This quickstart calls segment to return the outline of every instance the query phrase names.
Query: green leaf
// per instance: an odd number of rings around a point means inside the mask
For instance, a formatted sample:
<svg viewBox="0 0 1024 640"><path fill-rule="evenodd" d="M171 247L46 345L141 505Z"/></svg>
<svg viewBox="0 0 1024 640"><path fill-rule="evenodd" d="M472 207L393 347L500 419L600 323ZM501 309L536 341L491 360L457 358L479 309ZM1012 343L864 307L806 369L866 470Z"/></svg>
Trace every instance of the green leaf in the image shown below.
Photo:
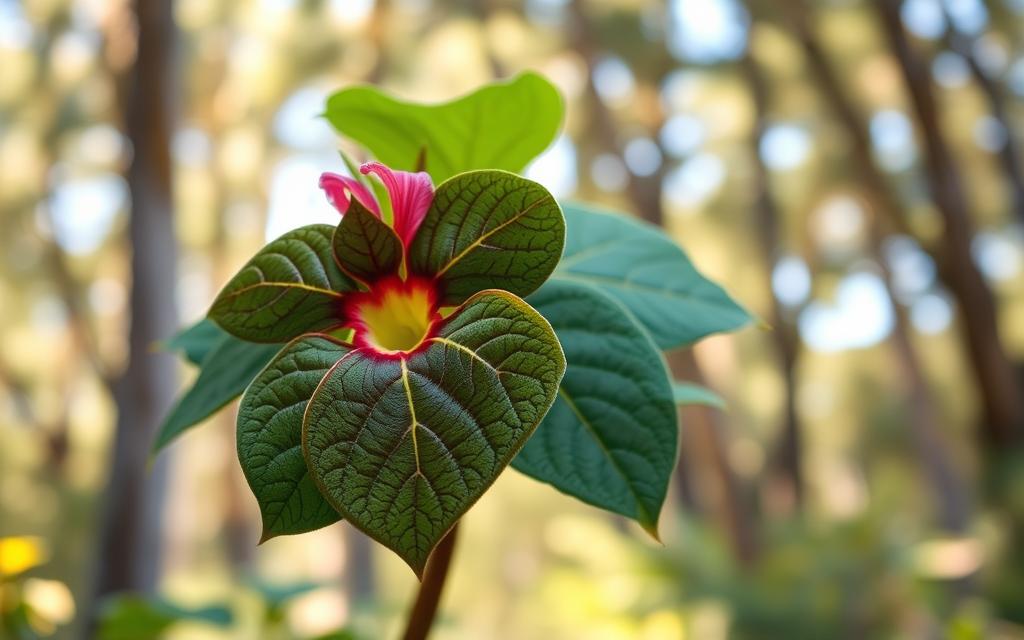
<svg viewBox="0 0 1024 640"><path fill-rule="evenodd" d="M703 405L725 410L726 404L723 398L713 391L707 388L696 384L677 381L673 383L673 395L677 405Z"/></svg>
<svg viewBox="0 0 1024 640"><path fill-rule="evenodd" d="M432 549L471 505L484 493L530 436L553 401L566 362L549 324L524 301L504 291L485 291L472 298L447 319L430 343L406 359L383 359L361 348L348 353L326 376L307 407L302 440L307 463L322 493L345 519L401 556L419 576Z"/></svg>
<svg viewBox="0 0 1024 640"><path fill-rule="evenodd" d="M323 498L309 475L301 449L303 416L307 403L326 373L351 347L321 335L307 335L290 342L260 373L248 388L240 405L237 424L237 448L240 465L259 504L263 523L262 542L278 535L295 534L319 529L339 520L338 514Z"/></svg>
<svg viewBox="0 0 1024 640"><path fill-rule="evenodd" d="M227 605L220 605L197 608L181 607L160 598L148 598L133 594L113 596L104 602L101 609L98 636L99 640L155 640L164 636L167 629L179 622L197 622L223 628L230 626L233 620L233 613Z"/></svg>
<svg viewBox="0 0 1024 640"><path fill-rule="evenodd" d="M589 286L551 280L528 300L549 320L565 352L568 365L555 403L538 430L512 464L514 468L585 502L636 520L657 538L657 523L676 458L678 434L677 415L666 366L654 343L617 302Z"/></svg>
<svg viewBox="0 0 1024 640"><path fill-rule="evenodd" d="M461 172L478 169L499 169L518 172L550 145L561 127L564 109L558 90L543 77L534 73L524 73L508 81L491 84L451 102L433 105L426 105L398 100L373 87L363 86L348 88L332 95L327 102L325 117L343 135L365 146L377 159L394 169L409 171L418 170L419 155L425 151L425 169L437 184Z"/></svg>
<svg viewBox="0 0 1024 640"><path fill-rule="evenodd" d="M174 352L181 352L190 363L198 365L205 357L220 341L227 333L206 317L194 324L182 330L162 343L161 348Z"/></svg>
<svg viewBox="0 0 1024 640"><path fill-rule="evenodd" d="M327 329L339 324L339 303L343 292L356 290L356 285L340 270L333 257L332 246L333 227L317 223L290 231L261 249L222 290L209 312L209 317L228 332L242 339L254 342L284 342L304 333Z"/></svg>
<svg viewBox="0 0 1024 640"><path fill-rule="evenodd" d="M257 344L246 342L225 334L214 349L201 361L199 376L178 401L161 426L152 450L156 453L186 430L209 417L242 393L253 379L281 348L280 344Z"/></svg>
<svg viewBox="0 0 1024 640"><path fill-rule="evenodd" d="M499 288L521 296L531 293L547 279L556 265L565 241L565 224L560 208L547 190L541 185L504 171L476 171L461 174L438 186L431 206L409 250L409 267L411 272L439 280L442 290L442 305L456 305L484 289Z"/></svg>
<svg viewBox="0 0 1024 640"><path fill-rule="evenodd" d="M353 198L346 213L334 233L333 242L334 253L339 265L346 274L363 282L370 283L381 277L396 274L402 262L403 248L401 241L394 230L369 211Z"/></svg>
<svg viewBox="0 0 1024 640"><path fill-rule="evenodd" d="M622 302L651 334L661 349L670 349L690 344L709 334L734 330L747 324L752 317L720 287L702 276L679 247L655 227L623 216L596 211L573 203L564 207L568 232L564 256L552 278L592 285Z"/></svg>

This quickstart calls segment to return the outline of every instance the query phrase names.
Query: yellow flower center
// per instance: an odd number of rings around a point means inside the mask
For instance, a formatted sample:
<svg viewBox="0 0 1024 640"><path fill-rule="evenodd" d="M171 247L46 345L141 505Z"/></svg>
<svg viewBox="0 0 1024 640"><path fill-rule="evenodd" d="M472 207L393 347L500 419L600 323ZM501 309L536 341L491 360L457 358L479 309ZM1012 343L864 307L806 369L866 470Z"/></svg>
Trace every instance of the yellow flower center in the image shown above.
<svg viewBox="0 0 1024 640"><path fill-rule="evenodd" d="M390 281L376 288L355 304L354 315L357 337L364 345L385 353L392 353L412 351L427 337L435 316L433 289L426 283Z"/></svg>

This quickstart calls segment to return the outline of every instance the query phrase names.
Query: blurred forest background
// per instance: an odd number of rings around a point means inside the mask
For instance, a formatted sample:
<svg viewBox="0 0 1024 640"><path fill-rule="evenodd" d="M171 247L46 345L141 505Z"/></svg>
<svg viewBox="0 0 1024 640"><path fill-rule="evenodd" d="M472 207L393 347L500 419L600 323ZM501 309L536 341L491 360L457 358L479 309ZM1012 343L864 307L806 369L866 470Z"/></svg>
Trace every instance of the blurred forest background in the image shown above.
<svg viewBox="0 0 1024 640"><path fill-rule="evenodd" d="M401 561L343 525L257 547L258 516L235 459L232 410L149 462L151 434L191 371L152 345L203 315L216 290L264 242L295 226L337 218L316 186L321 170L341 171L337 136L319 116L327 94L366 81L417 100L445 100L521 69L537 69L559 86L567 102L566 132L527 172L559 197L592 200L665 226L703 270L764 320L762 324L670 357L678 378L705 383L727 399L727 410L688 407L681 413L682 455L657 546L635 528L509 470L467 516L436 635L438 639L1024 638L1024 2L1020 0L675 0L449 0L0 0L0 602L6 635L92 637L98 618L109 637L142 638L146 623L173 638L310 638L347 628L361 638L387 638L398 630L416 580Z"/></svg>

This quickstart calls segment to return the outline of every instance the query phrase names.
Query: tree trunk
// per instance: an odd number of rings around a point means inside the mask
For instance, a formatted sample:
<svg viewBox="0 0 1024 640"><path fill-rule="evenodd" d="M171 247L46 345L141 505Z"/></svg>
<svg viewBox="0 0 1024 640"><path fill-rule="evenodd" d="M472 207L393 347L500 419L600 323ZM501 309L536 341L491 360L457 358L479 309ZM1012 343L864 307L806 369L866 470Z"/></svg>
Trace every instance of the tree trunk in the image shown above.
<svg viewBox="0 0 1024 640"><path fill-rule="evenodd" d="M172 355L153 351L153 344L173 333L177 324L175 297L176 242L173 228L169 147L173 36L172 4L167 0L137 0L135 10L138 23L138 49L126 96L125 112L127 133L133 153L127 177L132 201L129 224L132 276L130 299L131 322L128 365L116 387L118 417L95 560L94 608L105 595L126 590L153 591L158 583L161 556L160 513L162 507L168 457L166 452L149 471L147 463L155 430L170 407L177 384L177 365Z"/></svg>
<svg viewBox="0 0 1024 640"><path fill-rule="evenodd" d="M932 92L929 71L911 45L902 25L899 0L875 0L875 6L893 54L899 63L925 145L925 165L931 197L942 218L945 227L942 239L942 258L938 266L959 302L968 355L976 375L984 407L982 434L984 441L993 448L1019 444L1024 426L1024 406L1015 372L1002 346L999 334L995 300L972 257L971 246L974 230L959 171L941 128L937 105Z"/></svg>
<svg viewBox="0 0 1024 640"><path fill-rule="evenodd" d="M784 413L781 433L772 462L773 470L780 480L787 495L784 499L798 509L802 506L805 491L802 470L802 439L796 403L796 369L799 350L799 341L792 314L787 312L772 293L770 315L773 328L771 332L784 384ZM781 223L777 205L771 193L769 173L760 155L760 148L766 127L770 101L768 86L748 46L742 64L750 89L755 108L755 124L751 142L751 156L756 170L755 185L755 229L761 249L766 277L763 285L772 292L771 275L775 265L781 256L779 234Z"/></svg>
<svg viewBox="0 0 1024 640"><path fill-rule="evenodd" d="M960 317L958 324L983 410L980 439L992 449L1014 440L1021 417L1012 370L1000 344L992 295L971 258L970 249L971 230L969 219L947 221L942 251L929 251L937 265L940 276L956 300ZM780 4L786 12L788 23L803 48L807 62L826 100L848 134L855 159L854 170L859 172L863 186L878 213L885 215L887 226L909 235L905 208L874 161L869 133L854 104L844 90L809 22L810 13L802 0L789 0ZM949 187L937 173L929 172L932 191L943 191ZM895 19L903 39L897 7ZM933 120L933 133L937 132L937 120ZM953 210L942 211L944 218ZM892 8L884 12L891 18Z"/></svg>

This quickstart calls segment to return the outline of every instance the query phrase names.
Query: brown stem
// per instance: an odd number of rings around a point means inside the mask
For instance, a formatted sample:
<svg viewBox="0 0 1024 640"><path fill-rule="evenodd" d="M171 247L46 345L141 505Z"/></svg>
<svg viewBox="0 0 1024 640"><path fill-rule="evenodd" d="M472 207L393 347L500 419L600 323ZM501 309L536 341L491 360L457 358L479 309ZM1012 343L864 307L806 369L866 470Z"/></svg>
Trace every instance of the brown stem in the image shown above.
<svg viewBox="0 0 1024 640"><path fill-rule="evenodd" d="M406 629L402 637L405 640L423 640L427 638L439 607L440 600L448 573L456 541L458 524L456 524L434 550L429 559L414 603L409 615Z"/></svg>

